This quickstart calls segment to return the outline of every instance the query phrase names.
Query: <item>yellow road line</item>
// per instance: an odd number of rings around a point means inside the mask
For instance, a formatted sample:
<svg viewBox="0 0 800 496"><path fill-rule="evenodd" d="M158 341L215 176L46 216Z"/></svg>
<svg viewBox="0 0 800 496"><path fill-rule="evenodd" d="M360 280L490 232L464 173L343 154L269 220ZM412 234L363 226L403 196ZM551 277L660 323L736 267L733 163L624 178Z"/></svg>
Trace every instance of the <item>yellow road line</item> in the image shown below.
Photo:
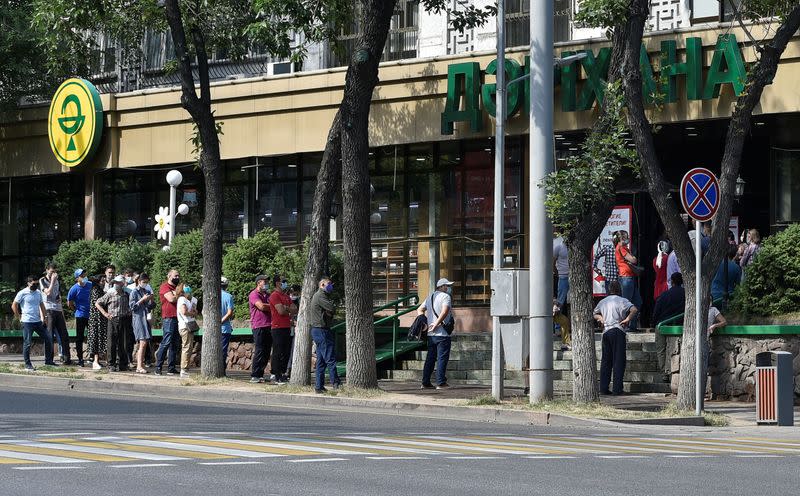
<svg viewBox="0 0 800 496"><path fill-rule="evenodd" d="M626 453L641 453L641 449L626 449L623 447L610 446L603 444L600 440L593 442L557 438L553 437L538 437L532 436L521 439L505 438L499 438L491 436L470 436L470 437L481 440L510 443L515 445L528 446L532 443L538 444L553 445L553 448L559 448L567 450L581 450L595 452Z"/></svg>
<svg viewBox="0 0 800 496"><path fill-rule="evenodd" d="M35 464L40 463L30 460L18 459L14 458L0 457L0 464Z"/></svg>
<svg viewBox="0 0 800 496"><path fill-rule="evenodd" d="M274 447L262 446L230 442L218 441L202 439L165 436L156 438L160 441L171 442L201 446L206 446L235 449L245 451L293 456L310 456L321 455L316 451L298 450Z"/></svg>
<svg viewBox="0 0 800 496"><path fill-rule="evenodd" d="M93 461L110 462L130 461L130 458L126 458L107 455L91 454L74 451L69 451L36 447L7 444L3 444L1 450L24 453L39 454L67 458L80 459Z"/></svg>
<svg viewBox="0 0 800 496"><path fill-rule="evenodd" d="M429 446L429 449L438 450L444 450L444 448L440 448L439 445L446 446L455 446L462 447L462 450L454 449L453 451L462 453L465 449L476 448L471 451L479 451L486 452L490 450L494 450L500 452L521 451L534 454L574 454L574 451L570 451L562 449L537 447L521 445L517 446L512 446L500 444L486 444L425 438L391 437L387 439L405 440L413 442L433 443L437 446ZM426 446L420 446L424 449Z"/></svg>
<svg viewBox="0 0 800 496"><path fill-rule="evenodd" d="M143 447L127 444L103 441L87 441L65 440L58 440L62 443L88 447L115 449L137 453L146 453L167 455L179 457L199 459L231 459L236 457L228 455L203 453L177 449L171 449L156 447Z"/></svg>

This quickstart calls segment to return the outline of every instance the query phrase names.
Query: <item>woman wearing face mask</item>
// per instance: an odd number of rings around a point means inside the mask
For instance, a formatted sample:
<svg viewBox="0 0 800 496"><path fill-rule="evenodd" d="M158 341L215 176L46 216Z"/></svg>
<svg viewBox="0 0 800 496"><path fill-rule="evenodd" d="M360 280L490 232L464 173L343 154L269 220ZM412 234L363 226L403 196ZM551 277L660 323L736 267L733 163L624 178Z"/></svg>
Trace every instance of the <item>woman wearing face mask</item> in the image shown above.
<svg viewBox="0 0 800 496"><path fill-rule="evenodd" d="M338 389L341 383L336 367L335 337L331 329L331 325L335 311L335 307L330 297L334 287L332 281L328 278L323 278L319 284L319 288L312 298L310 305L310 315L311 335L316 347L316 358L315 391L319 394L326 392L324 385L325 370L329 371L331 387Z"/></svg>
<svg viewBox="0 0 800 496"><path fill-rule="evenodd" d="M129 302L131 310L133 331L135 338L139 345L136 356L136 373L143 374L147 373L143 363L146 350L152 337L148 321L148 315L155 305L152 290L149 289L149 277L146 273L142 273L137 278L135 287L131 292L129 296Z"/></svg>
<svg viewBox="0 0 800 496"><path fill-rule="evenodd" d="M187 285L183 287L183 295L179 297L177 304L178 328L182 344L181 352L180 377L184 378L189 376L188 370L189 362L194 342L194 333L200 329L196 321L197 311L197 299L192 296L192 288Z"/></svg>
<svg viewBox="0 0 800 496"><path fill-rule="evenodd" d="M620 282L622 289L622 297L628 300L637 308L641 308L642 301L637 284L637 277L643 268L637 265L638 260L631 252L629 246L629 235L625 230L616 232L613 237L613 241L615 245L615 256L617 264L619 270ZM630 331L637 331L638 319L634 316L631 321L629 327Z"/></svg>
<svg viewBox="0 0 800 496"><path fill-rule="evenodd" d="M90 357L93 358L92 370L102 370L99 360L101 355L106 353L107 332L108 322L96 307L95 302L105 294L104 283L105 277L102 275L94 275L89 279L92 284L90 296L88 332L87 341L87 345Z"/></svg>

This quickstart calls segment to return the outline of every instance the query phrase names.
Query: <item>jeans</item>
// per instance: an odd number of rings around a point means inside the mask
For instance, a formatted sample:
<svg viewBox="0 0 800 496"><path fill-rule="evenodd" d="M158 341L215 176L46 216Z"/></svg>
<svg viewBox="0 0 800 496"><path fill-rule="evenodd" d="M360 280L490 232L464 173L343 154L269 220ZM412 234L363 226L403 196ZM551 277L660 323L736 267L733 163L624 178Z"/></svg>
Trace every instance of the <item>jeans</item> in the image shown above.
<svg viewBox="0 0 800 496"><path fill-rule="evenodd" d="M264 370L269 359L272 342L270 327L252 328L254 347L253 358L251 366L251 378L264 378Z"/></svg>
<svg viewBox="0 0 800 496"><path fill-rule="evenodd" d="M331 385L338 385L341 383L336 366L335 339L334 333L330 329L311 327L311 337L316 345L316 355L317 357L316 366L315 389L320 390L324 387L324 380L326 368L329 373Z"/></svg>
<svg viewBox="0 0 800 496"><path fill-rule="evenodd" d="M75 340L77 360L82 363L84 359L83 340L84 341L85 332L88 326L89 318L87 317L76 317L76 336Z"/></svg>
<svg viewBox="0 0 800 496"><path fill-rule="evenodd" d="M63 311L47 310L47 329L50 334L58 342L60 350L60 356L66 361L70 361L70 343Z"/></svg>
<svg viewBox="0 0 800 496"><path fill-rule="evenodd" d="M568 276L558 276L557 293L557 299L559 306L563 308L566 303L568 299L569 285L569 281Z"/></svg>
<svg viewBox="0 0 800 496"><path fill-rule="evenodd" d="M622 290L622 296L628 300L641 312L642 300L637 285L637 281L636 277L620 277L620 282ZM636 331L638 328L638 314L632 318L629 327L630 331Z"/></svg>
<svg viewBox="0 0 800 496"><path fill-rule="evenodd" d="M221 336L222 354L221 354L223 369L227 368L227 362L228 352L231 334L222 333Z"/></svg>
<svg viewBox="0 0 800 496"><path fill-rule="evenodd" d="M613 394L621 394L623 390L623 378L626 365L626 333L617 327L604 332L602 336L602 351L600 375L600 392L608 392L612 376L613 369Z"/></svg>
<svg viewBox="0 0 800 496"><path fill-rule="evenodd" d="M435 364L437 373L437 385L442 385L446 383L446 370L449 359L451 346L451 337L447 336L429 336L426 358L423 370L423 385L430 385L433 371Z"/></svg>
<svg viewBox="0 0 800 496"><path fill-rule="evenodd" d="M53 341L51 335L43 325L42 322L27 323L22 323L23 337L23 356L26 367L31 367L30 350L32 343L33 333L37 333L44 342L45 354L45 364L51 365L54 364L53 359Z"/></svg>
<svg viewBox="0 0 800 496"><path fill-rule="evenodd" d="M176 359L180 352L181 340L177 328L177 318L164 318L162 325L163 337L157 352L156 353L156 369L161 370L165 359L165 355L168 355L168 370L174 373L176 365Z"/></svg>
<svg viewBox="0 0 800 496"><path fill-rule="evenodd" d="M125 344L128 330L131 320L124 317L114 317L108 320L107 335L107 344L108 362L110 367L118 366L120 371L126 370L128 366L128 355Z"/></svg>
<svg viewBox="0 0 800 496"><path fill-rule="evenodd" d="M271 329L272 343L272 352L271 373L278 378L285 376L291 351L292 338L291 337L290 328L273 328Z"/></svg>

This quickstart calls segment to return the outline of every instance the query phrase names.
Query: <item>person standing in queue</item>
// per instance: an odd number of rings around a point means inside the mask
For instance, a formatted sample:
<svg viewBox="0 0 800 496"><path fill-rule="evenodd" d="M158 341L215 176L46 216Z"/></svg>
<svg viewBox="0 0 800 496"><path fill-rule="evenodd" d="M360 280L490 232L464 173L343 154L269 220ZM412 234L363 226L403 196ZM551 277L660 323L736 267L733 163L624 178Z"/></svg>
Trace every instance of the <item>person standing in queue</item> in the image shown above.
<svg viewBox="0 0 800 496"><path fill-rule="evenodd" d="M45 297L40 290L37 279L31 275L27 277L27 286L17 293L11 306L14 316L21 322L23 331L23 357L25 364L25 370L30 372L35 371L30 359L30 350L34 332L44 341L45 355L45 365L55 366L53 359L53 343L52 336L47 331L44 325L47 315L44 303Z"/></svg>
<svg viewBox="0 0 800 496"><path fill-rule="evenodd" d="M45 274L39 281L39 287L45 298L44 304L47 311L47 331L59 345L60 349L60 360L63 365L71 365L71 355L69 335L67 331L66 322L63 312L60 284L56 265L52 262L47 264Z"/></svg>
<svg viewBox="0 0 800 496"><path fill-rule="evenodd" d="M103 370L100 361L100 356L106 354L106 349L107 321L95 305L96 301L102 297L105 293L104 284L104 275L98 274L90 277L91 289L90 298L88 331L87 342L89 354L93 361L92 369L96 371Z"/></svg>
<svg viewBox="0 0 800 496"><path fill-rule="evenodd" d="M250 293L248 299L254 345L253 358L251 366L251 383L264 383L264 370L269 359L272 344L271 329L271 314L267 284L268 276L260 275L255 278L256 286Z"/></svg>
<svg viewBox="0 0 800 496"><path fill-rule="evenodd" d="M428 324L428 331L427 354L423 370L422 389L446 389L450 387L446 378L446 371L451 349L451 335L453 330L454 322L452 311L452 285L455 283L443 278L438 280L435 292L420 305L417 312L420 315L426 315ZM435 365L437 376L437 383L435 387L431 382L431 378Z"/></svg>
<svg viewBox="0 0 800 496"><path fill-rule="evenodd" d="M197 299L192 296L192 289L189 285L184 285L183 290L183 295L178 299L177 306L177 312L178 328L182 343L180 364L180 377L185 378L189 376L188 370L194 343L194 335L199 329L196 319L197 315Z"/></svg>
<svg viewBox="0 0 800 496"><path fill-rule="evenodd" d="M136 280L136 287L129 293L129 300L132 316L132 326L135 339L138 343L138 348L136 356L136 373L141 374L148 373L144 366L144 360L146 351L152 338L150 327L148 321L148 315L155 306L152 290L149 289L149 276L145 273L141 273Z"/></svg>
<svg viewBox="0 0 800 496"><path fill-rule="evenodd" d="M221 338L222 352L221 357L224 370L226 369L227 363L228 350L231 336L233 331L232 321L234 317L234 305L233 296L227 290L229 283L228 279L222 275L221 280L220 312L221 310Z"/></svg>
<svg viewBox="0 0 800 496"><path fill-rule="evenodd" d="M125 344L128 328L131 324L131 313L128 294L125 290L125 278L120 275L113 278L114 289L106 293L94 303L96 307L108 321L107 336L107 345L109 361L108 365L109 371L118 372L128 371L128 355Z"/></svg>
<svg viewBox="0 0 800 496"><path fill-rule="evenodd" d="M335 306L330 296L334 288L333 282L328 278L322 278L319 283L319 288L312 298L310 305L310 317L311 335L316 347L316 359L315 392L320 394L325 392L324 381L326 369L329 373L331 386L335 389L339 388L341 383L336 366L335 336L331 328L333 317L335 313Z"/></svg>
<svg viewBox="0 0 800 496"><path fill-rule="evenodd" d="M67 296L67 303L69 308L74 311L76 326L76 336L75 341L78 364L79 368L84 366L84 355L83 344L85 333L89 325L91 292L93 287L92 283L88 281L84 270L79 268L74 271L74 277L76 282L69 290Z"/></svg>
<svg viewBox="0 0 800 496"><path fill-rule="evenodd" d="M155 375L161 375L164 361L168 356L168 375L177 375L176 360L180 353L181 339L178 332L177 313L177 300L184 293L178 270L172 268L167 275L167 280L160 285L159 296L161 304L162 324L163 338L156 354L156 362Z"/></svg>
<svg viewBox="0 0 800 496"><path fill-rule="evenodd" d="M289 357L291 352L291 316L297 314L297 307L292 301L288 294L289 286L288 281L276 275L273 279L274 289L269 298L271 313L272 359L271 373L275 376L276 384L284 384L289 383L286 375Z"/></svg>
<svg viewBox="0 0 800 496"><path fill-rule="evenodd" d="M638 264L638 260L632 253L630 249L630 239L627 231L619 230L617 236L613 239L615 246L615 256L619 272L619 280L621 287L621 296L629 301L638 308L641 307L642 301L638 285L638 276L642 269ZM638 328L638 318L634 315L630 322L630 331L636 331Z"/></svg>
<svg viewBox="0 0 800 496"><path fill-rule="evenodd" d="M623 395L623 380L626 363L626 331L638 311L637 307L621 295L622 288L618 280L609 285L610 295L600 301L594 310L594 317L603 327L600 378L600 394L606 395L610 394ZM609 390L613 373L613 391Z"/></svg>

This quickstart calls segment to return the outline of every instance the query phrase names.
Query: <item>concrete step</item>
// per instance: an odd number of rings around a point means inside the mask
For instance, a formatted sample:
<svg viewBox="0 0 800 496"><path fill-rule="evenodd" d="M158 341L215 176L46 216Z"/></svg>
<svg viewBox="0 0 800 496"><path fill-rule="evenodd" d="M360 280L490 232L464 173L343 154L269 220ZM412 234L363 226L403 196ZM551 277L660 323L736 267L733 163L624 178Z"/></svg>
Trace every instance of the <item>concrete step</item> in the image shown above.
<svg viewBox="0 0 800 496"><path fill-rule="evenodd" d="M654 373L658 371L657 363L649 361L627 360L626 363L626 371L635 372L652 372ZM554 370L572 370L573 366L571 360L554 360ZM599 372L600 366L600 362L598 359L597 364L597 369Z"/></svg>
<svg viewBox="0 0 800 496"><path fill-rule="evenodd" d="M657 354L653 351L645 351L626 349L626 357L628 361L636 360L639 361L650 361L655 362L657 359ZM554 360L573 360L573 351L558 351L554 353ZM596 356L599 361L601 357L601 350L596 350ZM423 358L425 352L420 352L423 353Z"/></svg>
<svg viewBox="0 0 800 496"><path fill-rule="evenodd" d="M626 369L623 379L624 382L640 383L645 384L652 384L663 383L662 378L660 373L652 372L639 372L629 371ZM573 376L572 370L554 370L554 380L572 380Z"/></svg>

